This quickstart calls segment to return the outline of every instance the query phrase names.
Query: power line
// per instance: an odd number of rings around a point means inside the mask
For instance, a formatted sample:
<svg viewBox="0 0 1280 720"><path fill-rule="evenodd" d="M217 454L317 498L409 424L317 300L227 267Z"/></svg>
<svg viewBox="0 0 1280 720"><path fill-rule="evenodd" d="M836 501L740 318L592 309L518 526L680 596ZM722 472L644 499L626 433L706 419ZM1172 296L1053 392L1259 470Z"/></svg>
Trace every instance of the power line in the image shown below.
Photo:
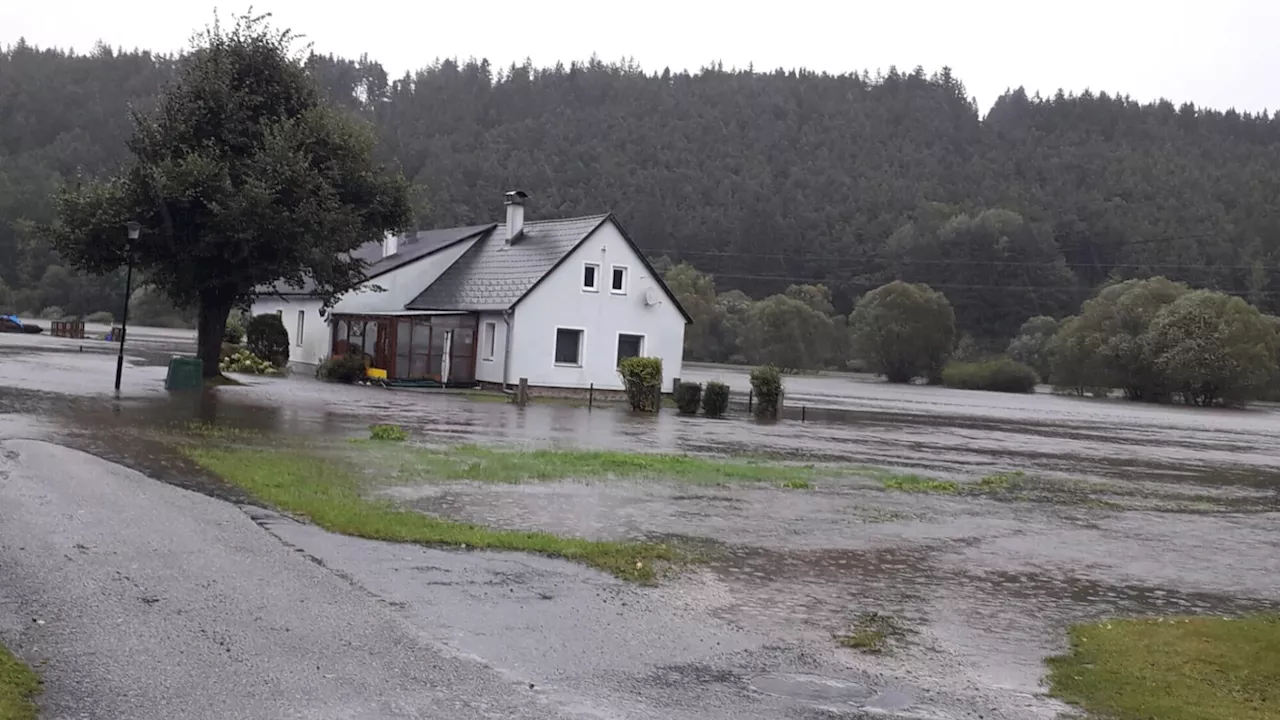
<svg viewBox="0 0 1280 720"><path fill-rule="evenodd" d="M1024 285L966 284L956 283L944 284L928 283L932 289L975 289L988 290L1061 291L1066 292L1092 289L1072 286ZM830 278L820 277L806 277L783 275L767 275L720 273L714 273L712 277L748 280L787 282L794 284L810 284L826 282ZM1248 293L1210 288L1225 294L1246 297L1252 294L1267 296L1280 296L1280 291L1260 291L1256 293ZM845 287L860 287L871 288L878 287L882 282L846 282Z"/></svg>

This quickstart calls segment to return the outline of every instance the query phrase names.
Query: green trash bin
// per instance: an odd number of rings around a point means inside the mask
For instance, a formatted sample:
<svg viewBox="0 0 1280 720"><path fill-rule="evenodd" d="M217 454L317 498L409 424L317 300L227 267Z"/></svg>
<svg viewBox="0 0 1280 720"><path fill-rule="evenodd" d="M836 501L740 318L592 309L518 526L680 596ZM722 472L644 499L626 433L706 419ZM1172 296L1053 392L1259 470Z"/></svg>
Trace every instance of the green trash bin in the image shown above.
<svg viewBox="0 0 1280 720"><path fill-rule="evenodd" d="M170 359L165 384L166 391L182 391L202 389L204 384L202 375L203 365L202 361L196 357L175 356Z"/></svg>

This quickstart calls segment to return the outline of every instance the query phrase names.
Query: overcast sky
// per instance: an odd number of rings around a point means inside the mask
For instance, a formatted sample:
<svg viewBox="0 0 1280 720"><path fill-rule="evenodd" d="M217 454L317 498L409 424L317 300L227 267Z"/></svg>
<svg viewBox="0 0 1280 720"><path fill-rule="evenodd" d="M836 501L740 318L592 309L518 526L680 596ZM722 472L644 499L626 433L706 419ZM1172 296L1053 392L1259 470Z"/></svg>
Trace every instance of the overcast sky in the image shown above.
<svg viewBox="0 0 1280 720"><path fill-rule="evenodd" d="M395 75L445 57L487 57L497 66L529 58L537 65L588 58L594 53L607 61L631 56L647 70L697 68L717 60L728 66L762 69L803 67L827 71L950 66L985 110L1008 86L1049 93L1061 89L1121 92L1143 101L1162 97L1216 108L1280 110L1280 0L908 0L901 2L845 0L729 1L717 0L652 0L626 3L577 0L418 0L414 1L256 0L254 10L272 12L277 23L305 34L319 51L354 57L366 52ZM170 51L185 48L192 30L209 22L217 5L224 14L247 9L228 0L0 0L0 43L9 44L24 36L30 44L89 50L98 39L114 46Z"/></svg>

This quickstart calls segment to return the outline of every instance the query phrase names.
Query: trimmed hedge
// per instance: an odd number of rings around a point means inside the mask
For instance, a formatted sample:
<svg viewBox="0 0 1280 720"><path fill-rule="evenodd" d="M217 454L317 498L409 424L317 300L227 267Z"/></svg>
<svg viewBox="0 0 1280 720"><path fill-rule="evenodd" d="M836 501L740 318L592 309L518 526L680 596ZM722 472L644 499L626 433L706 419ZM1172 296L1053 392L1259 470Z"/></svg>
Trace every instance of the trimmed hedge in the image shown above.
<svg viewBox="0 0 1280 720"><path fill-rule="evenodd" d="M958 362L949 364L942 372L943 382L947 387L971 390L980 390L1013 393L1033 393L1039 378L1037 373L1029 366L1006 357L979 362Z"/></svg>
<svg viewBox="0 0 1280 720"><path fill-rule="evenodd" d="M754 411L756 416L762 418L777 418L781 396L783 391L782 376L779 369L771 365L767 365L753 369L750 375L750 380L755 397Z"/></svg>
<svg viewBox="0 0 1280 720"><path fill-rule="evenodd" d="M730 390L728 385L720 382L710 381L706 384L702 397L702 405L704 413L707 417L719 418L723 416L727 410L729 402Z"/></svg>
<svg viewBox="0 0 1280 720"><path fill-rule="evenodd" d="M657 412L660 406L663 372L661 359L650 357L629 357L622 360L617 370L623 381L627 397L632 410L644 412Z"/></svg>
<svg viewBox="0 0 1280 720"><path fill-rule="evenodd" d="M674 399L680 413L686 415L696 415L701 404L703 388L701 384L694 382L682 382L675 388Z"/></svg>
<svg viewBox="0 0 1280 720"><path fill-rule="evenodd" d="M247 346L250 352L258 357L269 361L277 367L282 367L288 363L290 351L289 336L280 316L274 313L267 313L254 316L248 323L245 332Z"/></svg>

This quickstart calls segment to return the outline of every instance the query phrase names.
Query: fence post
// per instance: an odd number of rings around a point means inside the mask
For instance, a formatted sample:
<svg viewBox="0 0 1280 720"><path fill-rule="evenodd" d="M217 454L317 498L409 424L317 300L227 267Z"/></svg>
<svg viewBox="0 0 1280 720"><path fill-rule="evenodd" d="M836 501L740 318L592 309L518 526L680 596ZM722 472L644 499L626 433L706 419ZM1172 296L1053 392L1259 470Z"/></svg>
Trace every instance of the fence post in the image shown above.
<svg viewBox="0 0 1280 720"><path fill-rule="evenodd" d="M518 383L517 396L517 404L523 408L528 402L528 382L527 378L520 378Z"/></svg>
<svg viewBox="0 0 1280 720"><path fill-rule="evenodd" d="M806 421L807 410L807 406L803 405L802 406L802 410L801 417L802 422Z"/></svg>
<svg viewBox="0 0 1280 720"><path fill-rule="evenodd" d="M594 388L594 383L589 383L588 406L589 411L593 408Z"/></svg>
<svg viewBox="0 0 1280 720"><path fill-rule="evenodd" d="M753 404L754 390L753 388L749 390L748 399L748 412L750 415L753 411Z"/></svg>

